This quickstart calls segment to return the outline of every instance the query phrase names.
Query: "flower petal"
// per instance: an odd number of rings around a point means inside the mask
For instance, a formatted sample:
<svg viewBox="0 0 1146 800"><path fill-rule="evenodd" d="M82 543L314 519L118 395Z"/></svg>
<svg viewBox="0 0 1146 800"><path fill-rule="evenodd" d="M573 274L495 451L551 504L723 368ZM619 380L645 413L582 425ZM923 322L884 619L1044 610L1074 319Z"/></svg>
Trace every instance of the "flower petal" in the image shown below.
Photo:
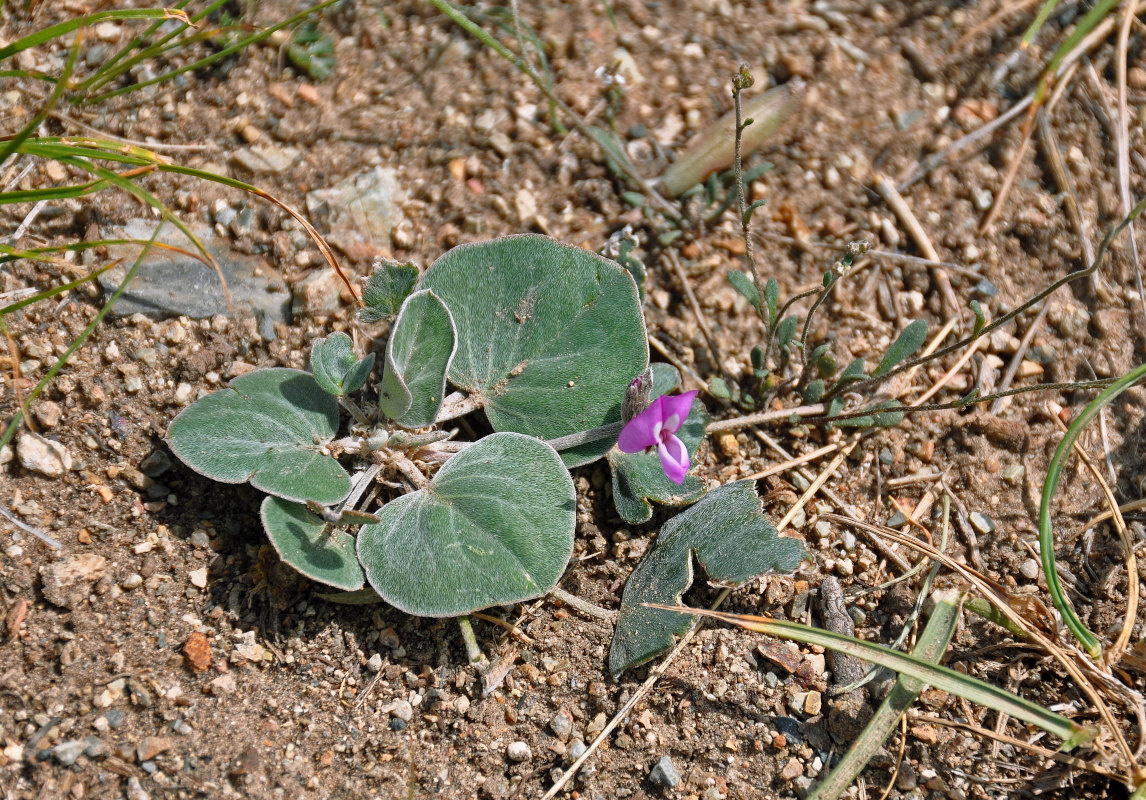
<svg viewBox="0 0 1146 800"><path fill-rule="evenodd" d="M621 451L627 453L636 453L659 444L658 434L660 430L662 421L662 405L658 397L650 406L627 422L619 435L618 446Z"/></svg>
<svg viewBox="0 0 1146 800"><path fill-rule="evenodd" d="M682 484L690 466L690 460L688 452L682 441L675 436L669 434L663 443L657 448L666 476L677 485Z"/></svg>
<svg viewBox="0 0 1146 800"><path fill-rule="evenodd" d="M671 396L665 395L658 398L662 405L665 424L664 429L670 434L674 434L682 427L683 423L690 413L693 401L697 394L696 389L679 395Z"/></svg>

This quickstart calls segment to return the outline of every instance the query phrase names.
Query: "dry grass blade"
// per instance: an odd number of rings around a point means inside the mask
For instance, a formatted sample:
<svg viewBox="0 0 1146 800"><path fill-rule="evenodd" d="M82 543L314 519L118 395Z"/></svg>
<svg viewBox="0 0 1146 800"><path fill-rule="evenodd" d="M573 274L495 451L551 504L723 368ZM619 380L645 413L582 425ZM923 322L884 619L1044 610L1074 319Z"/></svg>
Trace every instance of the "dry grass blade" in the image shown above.
<svg viewBox="0 0 1146 800"><path fill-rule="evenodd" d="M1044 748L1017 738L972 724L911 711L910 716L913 721L961 730L1027 751L1035 755L1084 770L1103 777L1129 783L1131 779L1128 775L1112 771L1094 760L1088 760Z"/></svg>
<svg viewBox="0 0 1146 800"><path fill-rule="evenodd" d="M1037 630L1024 616L1013 608L1007 596L1003 594L995 583L924 542L902 534L892 529L863 522L834 514L824 514L821 519L879 532L880 536L923 552L971 582L979 591L1001 614L1028 638L1035 642L1058 661L1097 709L1134 777L1136 786L1146 780L1146 774L1137 762L1108 705L1091 681L1078 665L1072 656Z"/></svg>

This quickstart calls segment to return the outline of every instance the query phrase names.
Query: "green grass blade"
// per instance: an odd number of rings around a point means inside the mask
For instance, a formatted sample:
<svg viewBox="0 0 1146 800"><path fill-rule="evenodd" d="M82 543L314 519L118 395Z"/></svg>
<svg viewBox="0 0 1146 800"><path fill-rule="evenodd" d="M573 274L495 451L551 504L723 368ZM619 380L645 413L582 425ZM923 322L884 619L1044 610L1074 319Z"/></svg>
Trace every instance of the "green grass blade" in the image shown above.
<svg viewBox="0 0 1146 800"><path fill-rule="evenodd" d="M1036 91L1035 104L1041 104L1050 83L1062 62L1067 56L1101 21L1108 14L1119 4L1120 0L1099 0L1083 17L1068 36L1060 44L1044 71L1043 76Z"/></svg>
<svg viewBox="0 0 1146 800"><path fill-rule="evenodd" d="M0 264L20 259L57 263L58 259L46 256L50 254L68 252L79 252L98 247L106 247L126 245L149 245L155 248L164 249L197 259L202 260L201 255L179 247L159 242L151 243L146 240L123 238L121 239L105 239L26 249L16 249L8 245L0 243Z"/></svg>
<svg viewBox="0 0 1146 800"><path fill-rule="evenodd" d="M296 24L312 14L332 5L341 0L323 0L323 1L288 18L241 39L215 53L147 80L91 97L84 97L83 102L92 104L135 91L166 81L180 74L201 69L269 37L278 30Z"/></svg>
<svg viewBox="0 0 1146 800"><path fill-rule="evenodd" d="M1044 0L1035 18L1025 32L1021 40L1021 47L1025 49L1033 42L1039 31L1057 7L1062 0Z"/></svg>
<svg viewBox="0 0 1146 800"><path fill-rule="evenodd" d="M1080 725L1037 704L980 680L884 646L804 625L759 617L696 609L646 604L650 607L715 618L740 627L774 636L832 649L907 675L929 685L1042 728L1063 740L1062 750L1069 750L1094 738L1098 731Z"/></svg>
<svg viewBox="0 0 1146 800"><path fill-rule="evenodd" d="M49 42L79 29L87 27L109 19L127 20L132 19L155 19L159 20L176 19L187 21L186 14L175 9L120 9L99 12L65 21L28 35L0 49L0 62L20 52Z"/></svg>
<svg viewBox="0 0 1146 800"><path fill-rule="evenodd" d="M906 674L900 674L891 691L884 699L861 734L845 753L837 765L809 796L807 800L835 800L843 794L895 729L899 721L925 687L924 683ZM955 631L959 618L959 602L962 595L956 594L952 597L940 597L911 655L936 665L946 650Z"/></svg>
<svg viewBox="0 0 1146 800"><path fill-rule="evenodd" d="M68 56L62 75L44 104L22 129L12 138L5 142L0 151L0 165L4 164L11 156L37 129L64 94L78 58L82 37L77 36Z"/></svg>
<svg viewBox="0 0 1146 800"><path fill-rule="evenodd" d="M85 94L91 89L91 85L113 70L118 74L123 74L117 67L124 58L135 49L146 45L150 39L162 26L165 20L155 22L144 31L126 44L109 59L99 66L95 73L76 87L78 94ZM190 24L193 25L227 0L216 0L213 4L190 18ZM147 49L162 45L181 34L187 28L184 27L173 31L163 37L157 42L151 44ZM181 0L172 7L176 10L182 10L189 4L190 0Z"/></svg>
<svg viewBox="0 0 1146 800"><path fill-rule="evenodd" d="M41 379L25 399L24 408L28 407L31 403L66 364L75 351L81 347L90 335L110 311L136 274L150 248L145 247L135 261L116 290L100 309L95 316ZM0 438L0 448L4 447L12 438L19 425L23 421L24 411L22 407L16 412ZM162 227L160 222L151 238L151 243L155 242ZM4 317L0 317L1 324Z"/></svg>
<svg viewBox="0 0 1146 800"><path fill-rule="evenodd" d="M1125 390L1146 377L1146 365L1144 363L1113 383L1090 402L1072 423L1057 448L1048 466L1043 488L1039 517L1039 539L1042 563L1049 593L1054 604L1062 616L1065 624L1091 657L1100 658L1102 651L1101 643L1079 619L1061 586L1055 558L1053 525L1050 508L1066 458L1086 425L1108 404Z"/></svg>
<svg viewBox="0 0 1146 800"><path fill-rule="evenodd" d="M0 194L0 206L21 203L32 203L44 200L54 200L81 197L103 189L106 185L106 181L100 180L94 180L86 183L60 187L53 187L44 189L24 190L14 190Z"/></svg>

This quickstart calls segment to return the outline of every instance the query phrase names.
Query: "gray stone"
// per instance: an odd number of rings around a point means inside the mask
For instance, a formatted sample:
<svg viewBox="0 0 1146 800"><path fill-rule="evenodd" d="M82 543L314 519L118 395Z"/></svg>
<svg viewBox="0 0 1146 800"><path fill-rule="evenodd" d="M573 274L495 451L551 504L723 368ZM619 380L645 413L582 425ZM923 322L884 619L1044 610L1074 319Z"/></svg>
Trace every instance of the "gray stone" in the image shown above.
<svg viewBox="0 0 1146 800"><path fill-rule="evenodd" d="M568 756L571 761L573 761L579 758L586 752L587 748L584 742L578 739L573 741L569 746L568 751Z"/></svg>
<svg viewBox="0 0 1146 800"><path fill-rule="evenodd" d="M281 172L289 167L301 154L297 148L269 143L242 148L233 154L232 160L241 167L256 174L272 174Z"/></svg>
<svg viewBox="0 0 1146 800"><path fill-rule="evenodd" d="M52 749L52 756L61 764L65 766L70 766L76 763L79 756L85 751L86 745L84 741L80 740L69 740L55 745Z"/></svg>
<svg viewBox="0 0 1146 800"><path fill-rule="evenodd" d="M681 782L681 777L674 766L669 756L663 756L650 771L649 777L650 781L655 784L664 788L673 789Z"/></svg>
<svg viewBox="0 0 1146 800"><path fill-rule="evenodd" d="M413 708L410 702L400 699L390 705L389 713L394 717L402 720L408 723L412 719L413 713Z"/></svg>
<svg viewBox="0 0 1146 800"><path fill-rule="evenodd" d="M972 512L969 516L969 520L972 526L981 534L987 534L993 532L996 527L994 520L988 515L981 512Z"/></svg>
<svg viewBox="0 0 1146 800"><path fill-rule="evenodd" d="M84 739L84 754L90 758L100 758L108 755L108 747L98 736L90 735Z"/></svg>
<svg viewBox="0 0 1146 800"><path fill-rule="evenodd" d="M328 228L327 240L352 258L391 257L391 233L404 218L400 205L404 198L396 172L393 168L376 167L368 171L351 177L330 188L313 191L306 195L307 209L312 221L319 229Z"/></svg>
<svg viewBox="0 0 1146 800"><path fill-rule="evenodd" d="M191 257L169 250L154 249L147 255L128 288L117 301L110 312L113 317L124 317L139 313L153 319L186 316L199 319L228 314L227 303L218 274L211 266ZM216 237L208 228L192 229L218 264L226 280L233 311L245 310L272 321L290 322L290 293L285 283L264 259L231 251L228 241ZM109 258L123 259L120 265L100 275L99 282L106 296L113 293L138 255L137 246L109 247ZM108 232L110 238L150 239L157 222L137 219ZM157 240L188 250L196 249L182 234L170 226L165 226Z"/></svg>
<svg viewBox="0 0 1146 800"><path fill-rule="evenodd" d="M157 449L141 461L139 465L140 471L152 478L157 478L169 470L172 465L171 459L163 449Z"/></svg>
<svg viewBox="0 0 1146 800"><path fill-rule="evenodd" d="M380 653L374 653L367 661L366 666L367 670L372 673L378 673L382 667L382 659Z"/></svg>
<svg viewBox="0 0 1146 800"><path fill-rule="evenodd" d="M133 776L129 779L126 794L127 800L150 800L150 795L145 791L140 783L139 779Z"/></svg>
<svg viewBox="0 0 1146 800"><path fill-rule="evenodd" d="M1032 581L1037 579L1039 574L1039 562L1032 558L1025 560L1020 567L1020 572L1023 576L1025 578Z"/></svg>

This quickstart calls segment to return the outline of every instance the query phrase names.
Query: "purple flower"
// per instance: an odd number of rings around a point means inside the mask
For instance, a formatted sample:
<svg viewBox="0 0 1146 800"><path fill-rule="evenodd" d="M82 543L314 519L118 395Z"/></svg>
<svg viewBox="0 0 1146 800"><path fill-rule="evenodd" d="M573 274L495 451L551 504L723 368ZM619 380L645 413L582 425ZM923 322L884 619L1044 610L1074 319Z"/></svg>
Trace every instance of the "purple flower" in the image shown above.
<svg viewBox="0 0 1146 800"><path fill-rule="evenodd" d="M622 452L635 453L656 448L667 477L676 484L682 484L690 466L689 454L684 444L675 434L679 431L688 415L697 392L696 390L674 396L662 395L629 421L621 431L617 445Z"/></svg>

